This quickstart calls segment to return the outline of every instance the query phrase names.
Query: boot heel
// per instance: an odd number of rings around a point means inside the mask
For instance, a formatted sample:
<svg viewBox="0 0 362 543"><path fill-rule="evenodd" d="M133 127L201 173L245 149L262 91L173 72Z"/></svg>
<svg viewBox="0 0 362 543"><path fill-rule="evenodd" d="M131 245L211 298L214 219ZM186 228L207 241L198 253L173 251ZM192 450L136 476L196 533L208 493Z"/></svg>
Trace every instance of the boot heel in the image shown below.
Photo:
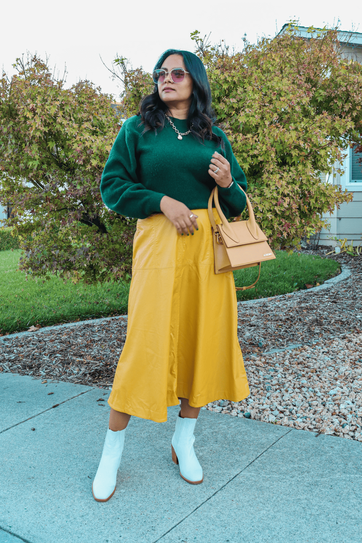
<svg viewBox="0 0 362 543"><path fill-rule="evenodd" d="M172 456L172 461L176 464L178 465L179 464L177 456L174 449L172 445L171 444Z"/></svg>

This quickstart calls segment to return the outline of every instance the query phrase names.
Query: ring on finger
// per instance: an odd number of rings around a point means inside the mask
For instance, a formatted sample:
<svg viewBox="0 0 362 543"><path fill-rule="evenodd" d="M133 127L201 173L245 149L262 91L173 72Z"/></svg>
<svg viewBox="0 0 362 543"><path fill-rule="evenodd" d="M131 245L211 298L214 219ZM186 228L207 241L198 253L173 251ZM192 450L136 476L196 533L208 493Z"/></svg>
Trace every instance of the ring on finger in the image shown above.
<svg viewBox="0 0 362 543"><path fill-rule="evenodd" d="M188 217L192 218L195 217L195 216L196 215L192 214Z"/></svg>
<svg viewBox="0 0 362 543"><path fill-rule="evenodd" d="M217 173L220 169L218 166L214 171L214 173Z"/></svg>

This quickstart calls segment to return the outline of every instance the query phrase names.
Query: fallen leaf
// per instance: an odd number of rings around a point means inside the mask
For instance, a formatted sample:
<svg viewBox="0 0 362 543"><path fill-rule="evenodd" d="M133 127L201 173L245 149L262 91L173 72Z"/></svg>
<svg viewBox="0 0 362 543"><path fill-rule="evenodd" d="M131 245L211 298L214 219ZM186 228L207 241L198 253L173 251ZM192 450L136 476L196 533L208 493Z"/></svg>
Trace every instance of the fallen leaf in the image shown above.
<svg viewBox="0 0 362 543"><path fill-rule="evenodd" d="M41 328L40 327L32 326L26 331L31 332L37 331Z"/></svg>
<svg viewBox="0 0 362 543"><path fill-rule="evenodd" d="M44 382L43 380L41 384L47 383L47 380L44 380Z"/></svg>
<svg viewBox="0 0 362 543"><path fill-rule="evenodd" d="M54 394L54 392L50 392L50 393L47 394L50 395Z"/></svg>

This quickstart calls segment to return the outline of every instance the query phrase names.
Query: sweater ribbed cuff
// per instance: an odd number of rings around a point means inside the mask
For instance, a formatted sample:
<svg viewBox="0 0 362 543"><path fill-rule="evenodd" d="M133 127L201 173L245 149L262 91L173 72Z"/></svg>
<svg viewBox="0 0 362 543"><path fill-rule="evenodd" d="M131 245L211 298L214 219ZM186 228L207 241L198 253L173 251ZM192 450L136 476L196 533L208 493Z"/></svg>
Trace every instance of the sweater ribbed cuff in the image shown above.
<svg viewBox="0 0 362 543"><path fill-rule="evenodd" d="M154 192L150 197L147 203L148 203L147 207L149 211L150 211L148 215L150 215L154 213L160 213L161 211L160 207L160 203L162 199L165 195L161 193Z"/></svg>

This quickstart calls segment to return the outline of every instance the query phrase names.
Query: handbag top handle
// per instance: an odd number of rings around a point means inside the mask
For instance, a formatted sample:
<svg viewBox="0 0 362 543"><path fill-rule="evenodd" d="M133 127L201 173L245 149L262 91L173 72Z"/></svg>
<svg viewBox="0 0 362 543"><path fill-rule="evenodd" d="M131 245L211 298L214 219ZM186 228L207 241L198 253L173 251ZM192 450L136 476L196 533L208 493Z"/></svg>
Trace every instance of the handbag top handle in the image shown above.
<svg viewBox="0 0 362 543"><path fill-rule="evenodd" d="M212 210L212 206L213 198L215 201L215 205L222 223L223 229L228 236L232 239L237 242L238 240L234 239L235 235L228 221L223 213L219 202L218 193L218 188L219 187L215 186L210 195L208 203L208 212L210 221L214 230L217 230L216 224ZM239 189L243 191L246 197L246 199L249 217L248 221L246 221L248 229L250 233L255 239L259 239L259 234L254 215L253 209L249 199L247 195L243 189L238 185ZM237 220L241 218L241 214L235 219Z"/></svg>

